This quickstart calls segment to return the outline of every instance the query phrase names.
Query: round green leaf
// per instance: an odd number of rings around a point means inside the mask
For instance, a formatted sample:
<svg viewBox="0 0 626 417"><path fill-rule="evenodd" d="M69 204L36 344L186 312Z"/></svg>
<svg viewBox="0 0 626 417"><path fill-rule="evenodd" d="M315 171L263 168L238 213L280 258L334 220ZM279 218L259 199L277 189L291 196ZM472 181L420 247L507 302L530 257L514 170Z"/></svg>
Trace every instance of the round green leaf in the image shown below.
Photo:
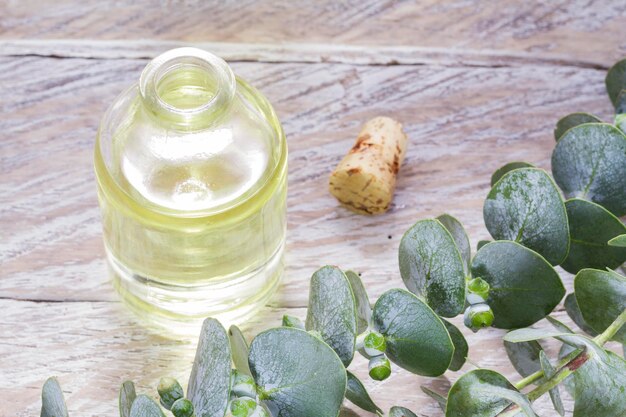
<svg viewBox="0 0 626 417"><path fill-rule="evenodd" d="M487 244L479 250L472 262L472 276L480 277L489 283L491 288L487 302L491 307L495 316L493 327L509 329L529 326L548 315L558 304L565 294L565 290L558 274L554 269L545 259L535 252L515 242L507 241L498 241Z"/></svg>
<svg viewBox="0 0 626 417"><path fill-rule="evenodd" d="M465 276L463 263L460 253L450 232L437 220L422 220L414 224L402 237L399 250L399 263L401 276L407 288L413 293L425 299L426 303L440 315L446 317L453 317L462 312L465 301Z"/></svg>
<svg viewBox="0 0 626 417"><path fill-rule="evenodd" d="M457 380L449 391L445 417L494 417L514 403L520 406L522 415L536 417L527 398L522 394L503 376L496 372L484 369L479 369L467 373Z"/></svg>
<svg viewBox="0 0 626 417"><path fill-rule="evenodd" d="M471 257L471 248L469 239L465 230L461 222L453 216L444 213L436 218L448 231L451 235L455 243L463 261L465 274L467 275L469 272Z"/></svg>
<svg viewBox="0 0 626 417"><path fill-rule="evenodd" d="M452 360L448 368L453 371L457 371L461 369L465 362L468 356L469 347L466 340L464 336L461 332L456 326L451 323L447 321L442 319L443 322L447 329L454 346L454 352Z"/></svg>
<svg viewBox="0 0 626 417"><path fill-rule="evenodd" d="M560 139L566 131L576 126L587 123L602 123L602 120L591 114L585 113L572 113L562 118L558 121L555 129L554 134L556 141Z"/></svg>
<svg viewBox="0 0 626 417"><path fill-rule="evenodd" d="M119 399L119 405L120 417L130 417L130 413L131 409L133 403L136 398L136 393L134 383L131 381L126 381L120 386Z"/></svg>
<svg viewBox="0 0 626 417"><path fill-rule="evenodd" d="M383 294L377 301L373 309L372 321L374 328L386 338L386 354L390 360L410 372L425 376L439 376L447 370L451 363L454 352L454 346L445 325L429 306L414 295L407 291L399 289L391 289Z"/></svg>
<svg viewBox="0 0 626 417"><path fill-rule="evenodd" d="M382 410L374 402L369 395L366 389L360 380L353 374L349 371L347 371L347 381L346 398L351 402L362 409L374 413L382 413Z"/></svg>
<svg viewBox="0 0 626 417"><path fill-rule="evenodd" d="M227 410L230 393L231 369L231 352L228 336L222 325L215 319L207 318L203 323L194 362L188 383L187 398L192 402L197 417L213 417L224 416Z"/></svg>
<svg viewBox="0 0 626 417"><path fill-rule="evenodd" d="M390 409L389 413L389 417L417 417L417 415L412 412L404 407L395 406Z"/></svg>
<svg viewBox="0 0 626 417"><path fill-rule="evenodd" d="M614 269L626 261L626 248L611 246L607 243L613 238L626 232L626 226L614 215L600 205L581 199L567 200L565 204L567 210L571 239L570 251L568 257L560 267L571 273L575 273L584 268L593 268L602 269L607 268Z"/></svg>
<svg viewBox="0 0 626 417"><path fill-rule="evenodd" d="M371 316L372 308L365 288L359 275L353 271L346 271L345 274L349 281L355 299L357 310L357 333L360 334L364 332L368 327Z"/></svg>
<svg viewBox="0 0 626 417"><path fill-rule="evenodd" d="M585 322L589 324L595 331L599 333L604 331L626 308L626 277L613 272L590 269L582 269L575 277L574 284L576 299ZM626 344L626 327L622 327L615 335L613 339L621 343Z"/></svg>
<svg viewBox="0 0 626 417"><path fill-rule="evenodd" d="M154 400L145 395L138 395L132 405L130 415L132 417L165 417L165 416L160 407Z"/></svg>
<svg viewBox="0 0 626 417"><path fill-rule="evenodd" d="M590 335L594 337L598 334L594 329L585 322L579 307L577 301L575 293L571 293L566 296L564 302L564 306L566 311L568 315L577 326L585 332Z"/></svg>
<svg viewBox="0 0 626 417"><path fill-rule="evenodd" d="M613 238L608 242L609 246L622 247L626 247L626 234L622 234Z"/></svg>
<svg viewBox="0 0 626 417"><path fill-rule="evenodd" d="M521 168L505 174L491 189L484 204L483 213L486 226L492 236L497 240L510 240L515 241L539 253L553 265L558 265L566 258L569 247L569 235L567 217L563 201L557 187L545 171L534 168Z"/></svg>
<svg viewBox="0 0 626 417"><path fill-rule="evenodd" d="M40 417L68 417L68 413L64 397L59 383L57 379L53 377L46 380L42 389L42 407Z"/></svg>
<svg viewBox="0 0 626 417"><path fill-rule="evenodd" d="M307 330L313 330L319 332L322 338L339 356L346 367L350 364L354 355L357 331L357 313L355 300L349 280L339 268L331 266L325 266L314 273L311 279L308 308L305 326Z"/></svg>
<svg viewBox="0 0 626 417"><path fill-rule="evenodd" d="M619 61L612 66L607 73L605 81L607 92L614 106L617 106L619 96L622 90L626 89L626 59L622 59L624 60Z"/></svg>
<svg viewBox="0 0 626 417"><path fill-rule="evenodd" d="M302 330L291 328L277 328L262 332L252 341L249 360L250 368L259 390L260 398L275 417L306 417L337 416L346 391L347 380L345 367L337 355L326 343Z"/></svg>
<svg viewBox="0 0 626 417"><path fill-rule="evenodd" d="M603 206L613 213L618 216L626 214L626 136L619 130L612 125L603 123L591 123L577 126L567 131L559 141L554 149L552 156L552 171L555 180L568 198L576 197L592 201Z"/></svg>
<svg viewBox="0 0 626 417"><path fill-rule="evenodd" d="M535 167L530 163L521 161L514 161L516 162L511 162L504 165L498 169L493 173L491 177L490 184L492 187L506 174L511 171L522 168L531 168Z"/></svg>
<svg viewBox="0 0 626 417"><path fill-rule="evenodd" d="M241 330L237 326L233 325L229 328L228 335L232 352L233 360L236 369L245 374L251 376L251 374L248 363L248 355L249 349L248 344Z"/></svg>

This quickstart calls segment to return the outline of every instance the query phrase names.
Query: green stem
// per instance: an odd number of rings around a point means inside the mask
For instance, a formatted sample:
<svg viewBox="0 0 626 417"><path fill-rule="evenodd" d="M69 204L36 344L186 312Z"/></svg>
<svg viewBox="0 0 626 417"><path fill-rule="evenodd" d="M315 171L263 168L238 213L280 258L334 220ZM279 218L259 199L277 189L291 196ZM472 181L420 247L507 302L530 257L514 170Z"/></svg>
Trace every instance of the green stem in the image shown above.
<svg viewBox="0 0 626 417"><path fill-rule="evenodd" d="M514 385L517 390L521 390L527 386L543 378L544 374L543 370L540 370L524 378L515 384ZM577 357L581 352L580 350L575 350L560 360L556 366L557 370L567 365Z"/></svg>
<svg viewBox="0 0 626 417"><path fill-rule="evenodd" d="M533 402L558 385L566 378L574 372L588 360L591 356L585 351L581 352L571 361L564 366L558 369L552 378L539 385L529 393L527 396L530 402Z"/></svg>
<svg viewBox="0 0 626 417"><path fill-rule="evenodd" d="M600 346L602 346L610 340L622 327L626 322L626 308L606 330L594 338L594 342Z"/></svg>

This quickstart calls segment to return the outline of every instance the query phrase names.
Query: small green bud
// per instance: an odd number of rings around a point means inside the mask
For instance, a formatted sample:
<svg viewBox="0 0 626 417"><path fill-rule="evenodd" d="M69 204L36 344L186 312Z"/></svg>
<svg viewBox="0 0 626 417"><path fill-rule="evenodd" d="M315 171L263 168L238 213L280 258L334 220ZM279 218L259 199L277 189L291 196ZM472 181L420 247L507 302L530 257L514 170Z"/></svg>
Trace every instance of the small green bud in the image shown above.
<svg viewBox="0 0 626 417"><path fill-rule="evenodd" d="M371 378L375 380L380 381L387 379L391 373L391 364L385 355L380 355L370 359L369 364L369 374Z"/></svg>
<svg viewBox="0 0 626 417"><path fill-rule="evenodd" d="M161 405L166 409L170 410L173 404L178 400L184 397L184 393L182 387L176 379L169 377L165 377L160 379L157 389L158 393L159 393Z"/></svg>
<svg viewBox="0 0 626 417"><path fill-rule="evenodd" d="M379 333L371 331L364 337L363 346L366 353L371 357L379 356L385 353L386 349L386 342L384 336Z"/></svg>
<svg viewBox="0 0 626 417"><path fill-rule="evenodd" d="M171 407L171 411L175 417L195 417L193 404L189 400L185 398L181 398L174 402Z"/></svg>
<svg viewBox="0 0 626 417"><path fill-rule="evenodd" d="M467 283L467 288L469 292L477 295L481 297L485 301L489 298L490 286L488 282L487 282L481 278L474 278ZM475 303L470 302L471 305Z"/></svg>
<svg viewBox="0 0 626 417"><path fill-rule="evenodd" d="M257 403L253 398L243 397L232 400L230 404L230 410L233 417L252 417L257 407Z"/></svg>
<svg viewBox="0 0 626 417"><path fill-rule="evenodd" d="M233 370L231 376L231 393L235 398L240 397L245 397L256 398L257 393L256 390L256 385L252 377L237 370Z"/></svg>
<svg viewBox="0 0 626 417"><path fill-rule="evenodd" d="M288 327L295 328L303 330L305 329L304 323L299 318L292 316L288 315L284 315L282 319L282 326L284 327Z"/></svg>
<svg viewBox="0 0 626 417"><path fill-rule="evenodd" d="M473 331L476 332L482 328L491 326L494 320L494 315L489 305L482 303L484 304L478 304L472 305L466 309L464 316L464 321L465 325Z"/></svg>

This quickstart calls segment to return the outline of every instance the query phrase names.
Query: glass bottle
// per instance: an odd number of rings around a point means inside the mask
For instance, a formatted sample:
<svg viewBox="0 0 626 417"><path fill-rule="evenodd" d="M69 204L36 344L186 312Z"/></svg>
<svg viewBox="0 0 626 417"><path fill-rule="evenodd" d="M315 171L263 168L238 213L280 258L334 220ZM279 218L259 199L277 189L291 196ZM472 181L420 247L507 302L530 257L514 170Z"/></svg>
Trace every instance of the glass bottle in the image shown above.
<svg viewBox="0 0 626 417"><path fill-rule="evenodd" d="M283 252L286 232L287 148L283 130L269 102L256 90L234 74L223 60L201 49L180 48L166 52L152 60L144 69L138 82L122 93L104 114L98 134L95 150L95 165L106 252L115 287L125 302L143 318L173 334L191 333L203 318L210 316L228 323L240 323L266 303L277 287L283 271Z"/></svg>

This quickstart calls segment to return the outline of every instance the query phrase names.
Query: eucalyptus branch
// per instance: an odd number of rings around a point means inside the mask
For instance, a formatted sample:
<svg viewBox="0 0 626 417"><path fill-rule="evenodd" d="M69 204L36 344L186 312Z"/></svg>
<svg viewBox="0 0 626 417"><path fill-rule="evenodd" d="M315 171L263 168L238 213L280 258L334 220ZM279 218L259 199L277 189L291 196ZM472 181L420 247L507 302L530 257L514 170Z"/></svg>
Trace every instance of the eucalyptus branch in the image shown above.
<svg viewBox="0 0 626 417"><path fill-rule="evenodd" d="M529 375L518 382L514 385L516 389L521 390L531 384L540 380L544 377L544 373L543 369ZM571 362L575 361L578 356L582 353L578 350L574 350L558 362L556 368L561 369L567 366Z"/></svg>
<svg viewBox="0 0 626 417"><path fill-rule="evenodd" d="M600 346L602 346L610 340L622 327L626 322L626 308L606 330L599 335L594 338L594 342Z"/></svg>

